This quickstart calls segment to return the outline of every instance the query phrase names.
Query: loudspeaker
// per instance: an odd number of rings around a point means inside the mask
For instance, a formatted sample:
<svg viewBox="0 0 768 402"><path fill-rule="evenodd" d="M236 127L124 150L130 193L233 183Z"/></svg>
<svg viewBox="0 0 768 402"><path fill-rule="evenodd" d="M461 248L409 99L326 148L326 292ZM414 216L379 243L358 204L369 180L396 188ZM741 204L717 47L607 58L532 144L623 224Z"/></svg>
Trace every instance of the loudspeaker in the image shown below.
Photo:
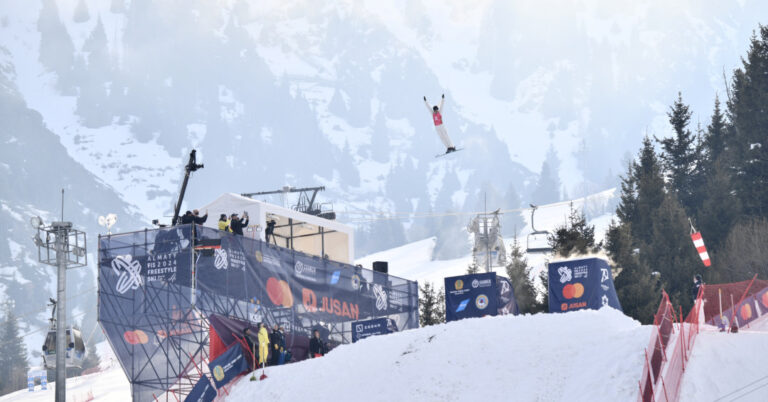
<svg viewBox="0 0 768 402"><path fill-rule="evenodd" d="M373 264L373 271L382 273L387 274L388 274L388 262L384 261L374 261Z"/></svg>

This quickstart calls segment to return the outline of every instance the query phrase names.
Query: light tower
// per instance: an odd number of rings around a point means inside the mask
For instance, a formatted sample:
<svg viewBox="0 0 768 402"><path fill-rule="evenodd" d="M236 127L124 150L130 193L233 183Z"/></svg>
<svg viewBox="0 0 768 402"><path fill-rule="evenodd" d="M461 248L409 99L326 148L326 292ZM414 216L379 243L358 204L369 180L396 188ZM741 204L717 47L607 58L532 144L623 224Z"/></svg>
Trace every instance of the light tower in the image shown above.
<svg viewBox="0 0 768 402"><path fill-rule="evenodd" d="M71 268L84 267L87 263L86 233L72 228L72 223L63 221L63 196L64 192L62 188L62 217L61 221L54 222L46 226L39 216L31 217L30 223L36 232L33 240L38 249L38 258L41 263L57 267L57 290L56 347L55 400L59 402L66 402L66 352L67 348L66 339L66 269Z"/></svg>

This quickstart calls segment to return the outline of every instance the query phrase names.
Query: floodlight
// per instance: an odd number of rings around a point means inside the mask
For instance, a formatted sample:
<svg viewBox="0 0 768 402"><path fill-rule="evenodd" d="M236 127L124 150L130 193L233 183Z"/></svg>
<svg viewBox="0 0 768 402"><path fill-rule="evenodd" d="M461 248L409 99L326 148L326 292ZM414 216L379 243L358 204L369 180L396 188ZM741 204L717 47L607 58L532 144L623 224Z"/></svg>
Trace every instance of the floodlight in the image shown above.
<svg viewBox="0 0 768 402"><path fill-rule="evenodd" d="M37 232L33 238L33 240L34 244L38 247L40 247L44 244L39 234Z"/></svg>
<svg viewBox="0 0 768 402"><path fill-rule="evenodd" d="M37 229L41 226L43 226L43 220L38 216L34 216L30 218L30 225L31 225L33 229Z"/></svg>
<svg viewBox="0 0 768 402"><path fill-rule="evenodd" d="M74 246L73 245L72 250L75 256L80 257L84 257L85 255L85 249L81 247L77 246Z"/></svg>

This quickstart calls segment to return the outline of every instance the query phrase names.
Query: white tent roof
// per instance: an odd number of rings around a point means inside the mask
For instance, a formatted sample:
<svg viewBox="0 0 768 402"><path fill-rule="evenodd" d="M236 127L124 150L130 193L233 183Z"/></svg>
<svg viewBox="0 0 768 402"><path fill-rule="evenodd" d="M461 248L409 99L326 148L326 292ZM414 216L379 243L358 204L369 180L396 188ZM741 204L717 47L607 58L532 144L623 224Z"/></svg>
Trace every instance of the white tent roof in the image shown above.
<svg viewBox="0 0 768 402"><path fill-rule="evenodd" d="M208 227L217 228L219 216L224 213L229 217L232 213L236 213L242 218L243 212L247 211L249 216L249 227L255 228L255 232L248 237L257 237L264 241L264 229L268 220L275 218L279 220L278 225L285 225L290 218L295 225L303 224L305 234L311 232L305 228L315 226L314 232L322 227L325 232L338 232L346 236L330 236L331 233L326 234L324 247L330 250L336 250L337 255L340 251L339 247L344 247L343 256L336 255L336 260L350 263L354 261L354 228L339 222L300 212L291 209L242 196L234 193L226 193L199 209L201 213L208 212L209 216L204 225ZM317 255L318 253L308 250L304 250L299 246L297 250ZM294 233L302 229L294 226ZM342 241L347 244L337 244Z"/></svg>

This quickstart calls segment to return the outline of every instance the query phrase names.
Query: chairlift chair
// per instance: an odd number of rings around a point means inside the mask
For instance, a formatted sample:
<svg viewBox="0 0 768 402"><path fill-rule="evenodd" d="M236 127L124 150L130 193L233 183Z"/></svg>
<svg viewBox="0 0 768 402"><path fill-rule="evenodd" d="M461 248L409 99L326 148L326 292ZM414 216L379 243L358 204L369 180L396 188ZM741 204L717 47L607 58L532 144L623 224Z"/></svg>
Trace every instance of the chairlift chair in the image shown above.
<svg viewBox="0 0 768 402"><path fill-rule="evenodd" d="M85 358L85 346L80 329L71 326L65 330L66 342L66 356L65 360L67 368L82 368L82 364ZM52 370L56 368L56 353L57 324L55 319L56 301L50 298L51 304L49 305L53 306L51 318L49 320L49 329L44 343L42 347L43 364L45 368Z"/></svg>
<svg viewBox="0 0 768 402"><path fill-rule="evenodd" d="M538 207L530 203L531 211L531 224L532 232L528 234L526 241L526 253L549 253L553 251L553 248L549 245L548 241L550 234L547 230L536 230L534 223L534 216L535 212ZM545 246L541 246L542 242L542 235L543 237Z"/></svg>

